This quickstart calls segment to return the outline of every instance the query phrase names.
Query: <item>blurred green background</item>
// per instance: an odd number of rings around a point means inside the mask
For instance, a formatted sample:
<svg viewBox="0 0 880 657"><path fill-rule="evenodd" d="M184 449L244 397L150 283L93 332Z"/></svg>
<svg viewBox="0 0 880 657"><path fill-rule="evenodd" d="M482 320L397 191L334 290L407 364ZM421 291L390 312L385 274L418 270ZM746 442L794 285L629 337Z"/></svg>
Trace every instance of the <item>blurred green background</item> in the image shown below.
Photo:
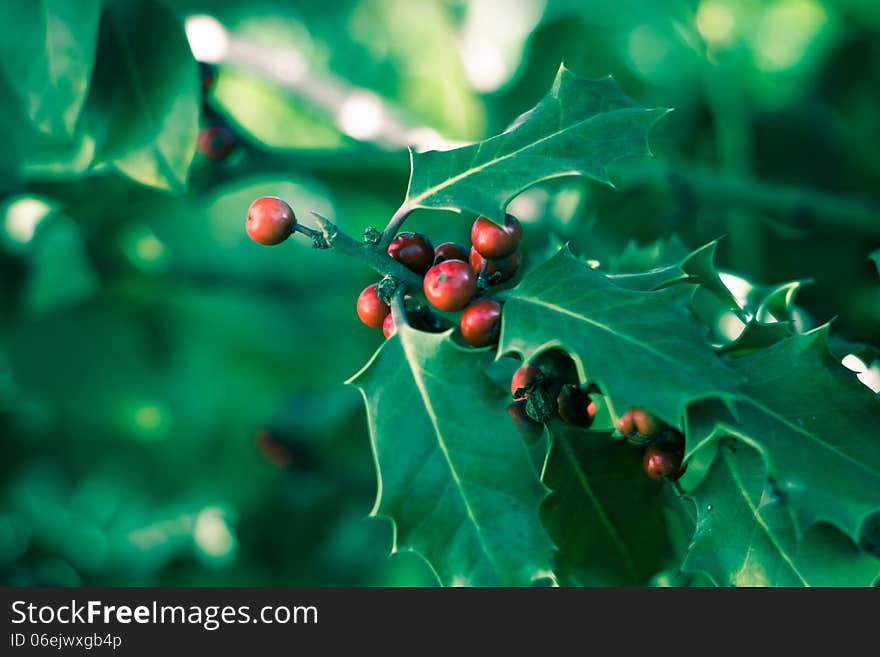
<svg viewBox="0 0 880 657"><path fill-rule="evenodd" d="M384 521L367 519L375 493L373 465L359 394L341 383L360 368L383 337L357 322L354 299L372 277L360 265L314 251L302 240L267 250L249 242L242 227L249 202L264 194L282 196L307 224L310 209L333 218L352 235L385 223L404 196L408 172L407 146L444 148L494 135L546 93L561 62L583 76L612 75L643 104L676 108L651 134L656 160L621 162L612 173L617 190L581 180L557 180L525 192L510 207L526 224L526 263L566 240L585 256L607 263L634 241L647 266L673 234L691 248L722 235L720 265L758 283L811 279L797 299L814 321L831 320L845 338L876 342L880 332L880 286L867 254L880 246L880 5L874 0L417 0L158 2L151 0L31 3L14 0L0 11L11 35L0 48L0 374L0 583L21 585L430 585L433 577L415 556L388 556L392 530ZM439 241L466 240L471 218L421 211L408 223ZM197 131L218 126L235 139L224 158L197 148ZM195 56L215 64L203 99ZM41 71L41 57L61 43Z"/></svg>

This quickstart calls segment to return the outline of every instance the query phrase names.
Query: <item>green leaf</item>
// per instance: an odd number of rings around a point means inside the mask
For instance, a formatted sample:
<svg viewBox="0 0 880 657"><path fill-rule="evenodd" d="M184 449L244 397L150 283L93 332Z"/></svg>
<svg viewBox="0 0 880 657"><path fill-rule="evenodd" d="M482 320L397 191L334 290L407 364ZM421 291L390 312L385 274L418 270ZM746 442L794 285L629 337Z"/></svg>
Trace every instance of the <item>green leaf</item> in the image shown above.
<svg viewBox="0 0 880 657"><path fill-rule="evenodd" d="M878 272L878 275L880 275L880 250L872 252L868 257L873 260L875 266Z"/></svg>
<svg viewBox="0 0 880 657"><path fill-rule="evenodd" d="M644 271L677 264L689 255L688 249L676 234L670 237L656 240L641 247L635 240L629 240L620 255L613 256L608 259L608 271L614 273L640 273Z"/></svg>
<svg viewBox="0 0 880 657"><path fill-rule="evenodd" d="M731 394L738 378L712 351L707 344L704 327L699 324L688 308L694 286L678 285L651 292L626 289L615 285L609 277L582 264L566 249L527 275L518 287L512 290L504 307L499 353L518 352L527 360L547 348L559 346L571 353L583 377L595 382L608 395L617 414L634 406L643 407L673 426L682 426L685 407L694 399Z"/></svg>
<svg viewBox="0 0 880 657"><path fill-rule="evenodd" d="M238 128L266 147L274 149L343 149L351 146L350 140L340 133L329 117L324 116L303 102L261 80L237 70L225 69L220 74L211 92L212 98L219 106L220 111L235 123Z"/></svg>
<svg viewBox="0 0 880 657"><path fill-rule="evenodd" d="M797 293L804 285L805 281L789 281L781 284L762 286L754 286L747 292L745 310L759 321L766 322L781 321L779 322L791 321L795 319L795 307L794 300Z"/></svg>
<svg viewBox="0 0 880 657"><path fill-rule="evenodd" d="M7 0L0 4L0 24L7 26L0 44L0 63L24 103L26 114L38 130L59 137L71 137L87 96L94 57L100 7L100 0L82 0L73 3L66 0Z"/></svg>
<svg viewBox="0 0 880 657"><path fill-rule="evenodd" d="M536 107L522 115L502 134L472 145L448 151L411 152L412 171L405 203L409 208L430 208L471 211L502 222L507 203L521 191L543 180L562 176L579 175L610 183L606 169L609 164L621 158L649 153L647 142L648 129L668 110L645 108L628 98L611 77L594 80L579 78L562 66L549 93Z"/></svg>
<svg viewBox="0 0 880 657"><path fill-rule="evenodd" d="M551 428L553 440L541 480L553 491L541 507L544 524L559 550L557 573L562 584L581 586L622 585L642 585L663 568L670 549L661 499L661 485L644 476L641 451L606 433L588 432L559 424Z"/></svg>
<svg viewBox="0 0 880 657"><path fill-rule="evenodd" d="M396 528L394 550L409 550L423 555L444 585L529 585L536 579L550 576L552 545L540 523L539 506L546 493L531 463L529 454L506 411L507 395L482 372L486 352L457 348L449 334L428 334L401 325L396 335L384 343L365 368L349 381L360 389L366 402L380 488L373 513L391 518Z"/></svg>
<svg viewBox="0 0 880 657"><path fill-rule="evenodd" d="M758 451L732 439L725 439L706 477L689 495L697 507L697 525L691 546L683 565L684 571L708 574L718 585L751 586L870 586L880 575L880 561L862 552L836 528L826 524L816 525L800 539L790 512L768 483L766 468Z"/></svg>
<svg viewBox="0 0 880 657"><path fill-rule="evenodd" d="M84 242L77 225L68 217L58 212L41 223L27 253L30 272L24 300L28 311L35 315L59 310L81 302L94 294L98 287L98 278L88 258Z"/></svg>
<svg viewBox="0 0 880 657"><path fill-rule="evenodd" d="M876 360L880 359L880 348L871 344L856 341L852 341L835 334L829 334L828 341L828 346L835 358L841 360L850 354L854 355L867 365L871 365Z"/></svg>
<svg viewBox="0 0 880 657"><path fill-rule="evenodd" d="M827 326L804 334L797 334L769 348L730 362L735 371L745 378L736 401L730 403L731 413L708 413L696 406L688 415L688 452L692 453L719 437L735 436L759 449L766 460L769 475L782 496L795 509L798 529L803 531L815 522L824 521L835 525L856 541L870 544L871 516L880 510L880 442L877 437L880 424L880 401L830 354L827 344Z"/></svg>
<svg viewBox="0 0 880 657"><path fill-rule="evenodd" d="M728 288L722 282L715 265L715 257L719 241L715 240L704 245L690 253L686 253L674 262L645 270L622 273L620 262L614 264L608 277L617 285L635 290L649 291L661 289L675 283L686 282L698 285L711 292L730 308L739 309L738 304ZM665 250L674 252L675 241ZM628 258L634 258L632 252Z"/></svg>
<svg viewBox="0 0 880 657"><path fill-rule="evenodd" d="M181 192L186 184L189 168L195 153L199 122L198 72L179 20L164 4L151 0L134 0L112 4L102 17L98 54L88 109L107 116L107 132L101 144L99 159L108 161L127 177L142 184L164 190Z"/></svg>
<svg viewBox="0 0 880 657"><path fill-rule="evenodd" d="M719 350L720 353L737 356L741 356L767 348L793 335L792 322L770 322L750 321L736 339Z"/></svg>

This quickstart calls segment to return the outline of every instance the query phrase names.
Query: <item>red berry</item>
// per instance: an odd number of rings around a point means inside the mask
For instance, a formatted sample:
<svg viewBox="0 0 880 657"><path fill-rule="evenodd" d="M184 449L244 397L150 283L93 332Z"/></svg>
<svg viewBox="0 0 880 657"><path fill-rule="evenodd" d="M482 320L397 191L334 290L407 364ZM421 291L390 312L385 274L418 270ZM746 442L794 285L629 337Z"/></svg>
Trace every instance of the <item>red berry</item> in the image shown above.
<svg viewBox="0 0 880 657"><path fill-rule="evenodd" d="M516 250L522 235L522 227L516 218L508 213L505 217L504 227L500 226L488 218L480 216L473 224L471 235L473 246L485 259L500 259L510 255Z"/></svg>
<svg viewBox="0 0 880 657"><path fill-rule="evenodd" d="M425 274L434 262L434 250L428 238L422 234L410 232L403 232L395 236L388 248L389 255L403 264L411 270L421 275Z"/></svg>
<svg viewBox="0 0 880 657"><path fill-rule="evenodd" d="M629 436L635 433L635 427L632 415L632 410L628 410L617 420L617 429L625 436Z"/></svg>
<svg viewBox="0 0 880 657"><path fill-rule="evenodd" d="M423 287L425 295L429 302L440 310L447 311L458 310L465 307L471 300L476 289L476 277L470 267L466 262L458 260L447 260L431 267L425 275Z"/></svg>
<svg viewBox="0 0 880 657"><path fill-rule="evenodd" d="M393 319L393 315L389 313L384 319L382 326L382 330L385 337L389 338L396 333L396 327Z"/></svg>
<svg viewBox="0 0 880 657"><path fill-rule="evenodd" d="M276 245L286 240L295 230L297 223L293 209L282 199L275 197L261 197L253 202L249 208L246 223L246 230L251 239L260 244L267 245Z"/></svg>
<svg viewBox="0 0 880 657"><path fill-rule="evenodd" d="M557 408L559 415L563 421L574 426L586 428L592 424L596 413L595 403L591 400L588 393L573 385L564 385L557 397Z"/></svg>
<svg viewBox="0 0 880 657"><path fill-rule="evenodd" d="M518 269L521 261L521 253L518 251L507 257L500 260L486 260L476 249L472 247L468 256L468 260L474 272L479 275L482 271L485 264L485 277L490 278L499 273L499 282L511 279Z"/></svg>
<svg viewBox="0 0 880 657"><path fill-rule="evenodd" d="M483 347L497 343L500 334L501 306L498 302L491 299L486 299L472 304L465 309L460 319L460 325L463 336L467 342L476 347Z"/></svg>
<svg viewBox="0 0 880 657"><path fill-rule="evenodd" d="M258 449L266 460L275 466L281 468L286 467L291 464L292 456L287 447L277 441L271 433L265 429L258 431L255 437L255 441Z"/></svg>
<svg viewBox="0 0 880 657"><path fill-rule="evenodd" d="M449 260L461 260L466 261L468 258L468 253L464 246L454 242L446 242L437 246L434 251L434 264Z"/></svg>
<svg viewBox="0 0 880 657"><path fill-rule="evenodd" d="M646 440L656 435L666 426L660 419L641 408L632 408L619 418L617 425L618 428L623 435L633 439L636 444L642 444L650 441Z"/></svg>
<svg viewBox="0 0 880 657"><path fill-rule="evenodd" d="M646 449L643 459L643 467L648 476L656 481L675 481L684 473L681 468L682 460L682 454L681 449L658 446L653 446Z"/></svg>
<svg viewBox="0 0 880 657"><path fill-rule="evenodd" d="M543 352L533 360L534 365L540 369L546 378L550 379L553 384L554 394L558 394L563 384L578 384L578 375L576 365L570 356L563 349L554 348Z"/></svg>
<svg viewBox="0 0 880 657"><path fill-rule="evenodd" d="M377 289L378 285L374 284L364 289L359 296L357 302L357 312L359 317L363 323L372 328L383 328L384 321L390 313L390 307L378 297Z"/></svg>
<svg viewBox="0 0 880 657"><path fill-rule="evenodd" d="M198 149L203 155L212 160L220 160L226 157L232 150L238 141L232 132L221 126L210 126L201 130L198 136Z"/></svg>
<svg viewBox="0 0 880 657"><path fill-rule="evenodd" d="M539 378L543 375L539 368L526 364L519 367L515 372L511 381L511 393L514 400L524 400L528 398L527 388Z"/></svg>
<svg viewBox="0 0 880 657"><path fill-rule="evenodd" d="M632 411L632 419L638 433L644 436L654 436L664 427L664 423L657 417L640 408L634 408Z"/></svg>
<svg viewBox="0 0 880 657"><path fill-rule="evenodd" d="M530 445L538 441L543 434L543 425L528 416L525 409L525 403L521 401L512 403L507 407L508 412L513 420L526 443Z"/></svg>

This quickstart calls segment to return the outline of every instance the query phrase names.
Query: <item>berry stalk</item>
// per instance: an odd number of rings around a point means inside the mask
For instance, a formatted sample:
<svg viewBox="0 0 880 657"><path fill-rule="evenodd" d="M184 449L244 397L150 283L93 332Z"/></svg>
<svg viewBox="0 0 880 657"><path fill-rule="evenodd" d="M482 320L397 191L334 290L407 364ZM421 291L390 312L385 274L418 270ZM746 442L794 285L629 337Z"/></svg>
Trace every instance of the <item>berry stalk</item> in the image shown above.
<svg viewBox="0 0 880 657"><path fill-rule="evenodd" d="M385 229L383 230L381 239L378 245L383 251L387 249L391 242L402 227L408 217L414 209L405 203L397 209L390 219Z"/></svg>
<svg viewBox="0 0 880 657"><path fill-rule="evenodd" d="M391 276L398 280L406 289L412 293L421 295L422 278L388 255L385 247L363 243L354 239L338 229L336 225L328 219L316 213L312 212L316 219L319 234L326 244L325 248L334 250L341 254L361 260L365 264L384 276Z"/></svg>

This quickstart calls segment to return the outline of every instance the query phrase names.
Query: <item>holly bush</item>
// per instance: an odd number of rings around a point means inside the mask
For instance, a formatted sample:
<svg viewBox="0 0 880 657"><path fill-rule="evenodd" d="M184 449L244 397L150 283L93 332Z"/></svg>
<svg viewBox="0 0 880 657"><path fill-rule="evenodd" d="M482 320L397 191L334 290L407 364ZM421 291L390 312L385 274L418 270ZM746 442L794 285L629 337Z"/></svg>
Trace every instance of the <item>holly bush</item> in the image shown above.
<svg viewBox="0 0 880 657"><path fill-rule="evenodd" d="M880 322L875 82L880 68L872 50L880 13L859 3L778 0L761 6L727 1L521 4L492 30L479 3L305 3L284 11L275 4L115 1L100 3L6 3L4 21L20 27L0 49L4 111L3 360L4 506L0 508L0 575L15 583L438 583L442 585L562 585L871 586L880 578L880 357L875 342ZM856 60L866 67L859 79L840 73ZM391 522L367 521L368 497L377 488L372 514Z"/></svg>
<svg viewBox="0 0 880 657"><path fill-rule="evenodd" d="M718 276L712 242L668 265L625 272L580 258L564 245L517 280L487 276L487 262L504 262L517 248L523 228L505 209L518 194L547 178L580 175L608 183L607 169L616 159L647 154L647 131L668 110L643 107L626 96L612 78L584 80L562 66L547 96L497 137L448 151L412 152L412 173L405 199L383 232L370 228L360 244L319 216L320 231L306 230L316 246L360 258L386 277L365 291L383 311L368 326L379 327L389 315L395 327L370 361L350 382L361 389L366 405L380 488L373 514L388 517L395 525L394 549L419 553L443 585L528 585L543 580L575 585L640 584L670 567L682 576L705 575L718 585L871 585L880 568L880 405L876 396L832 356L828 325L799 326L789 283L738 299ZM484 258L477 268L462 259L442 260L427 270L394 243L407 216L417 208L440 208L478 217L472 228L473 247ZM510 422L505 384L492 379L521 361L534 371L509 386L524 413ZM478 340L471 339L465 319L486 298L500 307ZM690 542L681 555L671 549L669 514L678 517ZM437 311L465 311L427 321L431 308L407 309L406 295L422 297ZM258 199L248 215L248 226L267 204L279 204L278 199ZM276 212L289 237L291 210L286 204ZM574 403L559 396L563 385L584 393ZM722 336L710 330L721 321L731 322ZM573 420L571 405L583 407L583 421ZM421 236L417 245L430 256L429 240ZM656 485L676 482L673 495ZM645 455L634 454L623 439L634 443Z"/></svg>

